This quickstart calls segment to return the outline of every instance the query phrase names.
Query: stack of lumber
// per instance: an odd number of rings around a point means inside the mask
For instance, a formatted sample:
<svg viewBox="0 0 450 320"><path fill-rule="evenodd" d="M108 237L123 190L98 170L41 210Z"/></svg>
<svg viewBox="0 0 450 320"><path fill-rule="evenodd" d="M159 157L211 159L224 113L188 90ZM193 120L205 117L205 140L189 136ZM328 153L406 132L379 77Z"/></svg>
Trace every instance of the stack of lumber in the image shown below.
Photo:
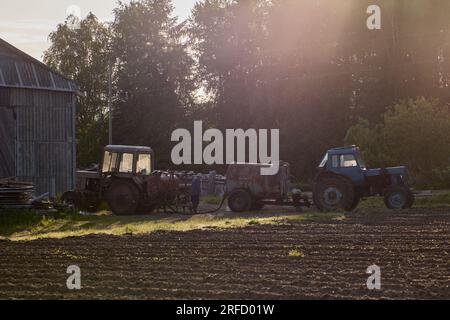
<svg viewBox="0 0 450 320"><path fill-rule="evenodd" d="M35 187L33 183L17 181L13 179L0 179L0 207L26 207L32 204L35 191Z"/></svg>

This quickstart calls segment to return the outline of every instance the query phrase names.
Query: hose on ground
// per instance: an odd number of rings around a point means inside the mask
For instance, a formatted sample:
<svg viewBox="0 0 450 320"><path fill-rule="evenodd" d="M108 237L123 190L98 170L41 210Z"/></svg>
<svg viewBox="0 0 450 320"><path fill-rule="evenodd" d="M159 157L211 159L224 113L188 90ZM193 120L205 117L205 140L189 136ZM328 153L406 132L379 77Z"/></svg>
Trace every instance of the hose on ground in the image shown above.
<svg viewBox="0 0 450 320"><path fill-rule="evenodd" d="M223 206L223 205L228 197L228 194L224 194L222 197L221 201L218 207L212 210L204 211L199 211L196 213L191 212L191 213L188 214L184 212L174 212L176 213L188 215L201 214L210 214L218 212Z"/></svg>

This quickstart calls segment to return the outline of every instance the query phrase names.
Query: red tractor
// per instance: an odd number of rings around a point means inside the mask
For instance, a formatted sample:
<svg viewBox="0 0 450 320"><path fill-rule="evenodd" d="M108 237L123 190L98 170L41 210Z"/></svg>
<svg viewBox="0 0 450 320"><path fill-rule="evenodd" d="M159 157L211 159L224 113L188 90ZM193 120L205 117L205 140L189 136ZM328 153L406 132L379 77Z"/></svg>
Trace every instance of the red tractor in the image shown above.
<svg viewBox="0 0 450 320"><path fill-rule="evenodd" d="M155 171L154 160L154 154L151 148L147 147L110 145L105 148L101 169L94 171L78 171L75 190L67 192L62 197L63 201L79 209L90 211L97 211L101 201L106 201L111 211L117 215L130 215L140 213L150 213L156 209L162 208L166 211L183 212L190 209L189 183L185 183L178 177L172 173L161 171Z"/></svg>

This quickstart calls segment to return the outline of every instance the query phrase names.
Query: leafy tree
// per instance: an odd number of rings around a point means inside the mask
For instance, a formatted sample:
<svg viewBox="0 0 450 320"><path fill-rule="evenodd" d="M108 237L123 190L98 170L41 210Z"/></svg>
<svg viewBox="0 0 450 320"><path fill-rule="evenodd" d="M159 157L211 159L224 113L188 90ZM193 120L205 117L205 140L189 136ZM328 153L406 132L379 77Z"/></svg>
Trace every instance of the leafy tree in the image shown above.
<svg viewBox="0 0 450 320"><path fill-rule="evenodd" d="M177 24L176 18L172 17L173 8L170 0L145 0L121 5L115 10L113 49L113 55L117 59L116 74L117 91L115 101L114 141L117 143L152 146L156 150L160 166L168 165L170 157L170 137L173 129L186 126L186 114L193 104L193 94L196 84L192 75L193 60L188 53L185 41L183 25Z"/></svg>
<svg viewBox="0 0 450 320"><path fill-rule="evenodd" d="M340 66L333 64L334 54L329 50L324 50L324 43L334 41L335 25L330 22L329 16L334 14L334 6L328 7L326 3L290 1L236 1L212 0L198 3L193 11L190 27L191 40L199 63L198 70L208 89L214 96L215 106L219 128L281 128L281 152L283 159L291 162L296 172L310 177L325 149L341 142L346 131L351 92L351 75L345 74L335 77L323 76L324 73L341 73ZM318 28L318 22L326 24Z"/></svg>
<svg viewBox="0 0 450 320"><path fill-rule="evenodd" d="M445 171L450 165L450 106L441 104L437 99L419 98L415 100L409 100L396 104L383 115L382 122L371 129L367 120L362 120L348 130L346 140L347 144L356 144L360 146L368 163L373 166L396 165L403 164L407 165L411 172L422 181L434 177L436 170Z"/></svg>
<svg viewBox="0 0 450 320"><path fill-rule="evenodd" d="M292 164L295 172L305 178L312 177L315 167L326 149L343 143L348 127L362 117L373 123L379 122L387 107L401 100L420 95L436 97L449 102L449 32L450 23L445 10L436 11L436 4L441 8L450 8L449 1L437 0L432 4L418 0L338 1L328 0L308 1L286 0L202 0L195 6L190 23L190 38L198 63L198 73L213 97L215 114L219 127L281 128L281 156ZM382 8L382 30L371 31L366 28L367 7L374 4ZM376 161L387 162L393 160L383 156Z"/></svg>
<svg viewBox="0 0 450 320"><path fill-rule="evenodd" d="M413 135L416 145L422 145L432 152L426 162L419 153L415 154L402 143L407 117L401 112L415 114L417 119L408 118L412 124L422 116L426 129L432 121L419 112L426 112L422 104L431 104L433 110L442 110L430 100L401 103L386 114L388 107L415 96L433 96L445 103L450 102L450 40L449 1L397 0L300 1L296 0L200 0L195 6L188 24L177 24L170 0L142 0L119 5L116 11L109 47L107 28L91 17L86 19L78 31L61 24L51 38L54 43L47 54L46 61L79 82L89 99L81 100L78 117L80 160L84 163L90 162L95 149L100 143L91 137L105 137L95 131L105 132L106 70L109 49L114 63L115 108L114 143L151 145L157 152L162 167L169 164L170 134L175 127L188 127L194 119L202 119L209 125L224 128L281 128L281 157L292 164L294 173L304 178L312 178L315 167L326 149L340 145L345 141L361 144L368 158L376 165L409 163L415 172L424 172L430 166L446 166L442 150L427 146L422 137ZM373 31L366 29L367 7L374 4L382 8L382 29ZM201 101L193 99L199 86L206 94ZM405 155L413 155L423 160L410 162ZM442 137L430 132L431 140L441 141Z"/></svg>
<svg viewBox="0 0 450 320"><path fill-rule="evenodd" d="M51 45L44 55L44 62L51 67L71 78L79 85L80 89L87 96L78 98L76 112L77 146L77 161L79 167L88 166L93 163L98 163L101 150L107 141L107 114L108 70L109 53L108 46L110 39L110 31L108 26L98 21L95 15L91 13L80 23L80 27L76 29L71 27L71 18L69 17L63 24L59 24L56 31L51 33L49 37Z"/></svg>
<svg viewBox="0 0 450 320"><path fill-rule="evenodd" d="M383 143L381 131L383 126L379 124L372 127L367 119L360 118L357 123L348 129L345 139L345 143L348 145L357 145L360 149L363 159L365 159L367 165L374 167L383 167L389 164L396 162L386 154L386 147Z"/></svg>
<svg viewBox="0 0 450 320"><path fill-rule="evenodd" d="M442 105L435 99L426 100L425 98L420 98L416 100L411 100L397 104L384 115L382 137L387 149L392 151L392 157L396 160L403 160L414 172L421 173L425 173L429 172L434 168L442 167L450 164L450 110L448 105Z"/></svg>
<svg viewBox="0 0 450 320"><path fill-rule="evenodd" d="M254 101L255 95L249 93L257 89L257 80L261 79L262 63L261 47L266 35L263 21L264 6L267 1L256 0L242 1L212 0L197 3L193 10L190 28L190 35L191 45L199 62L197 71L204 82L205 90L214 96L216 117L221 128L249 127L257 126L256 113L251 116L258 101Z"/></svg>

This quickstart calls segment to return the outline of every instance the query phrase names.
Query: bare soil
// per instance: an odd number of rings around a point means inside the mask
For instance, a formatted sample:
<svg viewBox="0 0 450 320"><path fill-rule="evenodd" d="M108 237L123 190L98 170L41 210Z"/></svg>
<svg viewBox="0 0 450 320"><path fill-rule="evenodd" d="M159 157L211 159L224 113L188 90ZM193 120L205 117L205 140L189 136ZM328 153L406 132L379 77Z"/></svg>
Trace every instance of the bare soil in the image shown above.
<svg viewBox="0 0 450 320"><path fill-rule="evenodd" d="M0 299L247 299L450 299L450 208L417 208L396 213L378 209L368 209L339 221L324 219L305 221L290 221L277 225L255 225L242 229L208 230L184 232L161 232L140 236L93 236L73 238L39 240L28 242L0 241ZM66 286L66 268L72 264L79 265L82 273L82 290L70 292ZM366 288L366 268L374 263L381 268L381 291L371 291ZM289 256L289 252L294 249L304 255L297 257Z"/></svg>

